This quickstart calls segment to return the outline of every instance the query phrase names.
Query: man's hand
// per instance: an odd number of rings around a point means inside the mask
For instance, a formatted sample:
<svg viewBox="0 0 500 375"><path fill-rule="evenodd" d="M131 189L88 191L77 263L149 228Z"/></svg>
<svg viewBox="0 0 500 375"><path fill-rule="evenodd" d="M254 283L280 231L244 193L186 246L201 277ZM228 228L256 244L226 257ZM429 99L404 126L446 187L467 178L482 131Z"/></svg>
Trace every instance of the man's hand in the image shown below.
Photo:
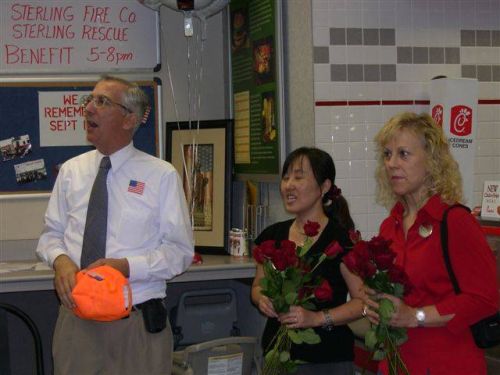
<svg viewBox="0 0 500 375"><path fill-rule="evenodd" d="M87 269L91 269L97 267L105 265L112 267L121 272L124 276L128 278L130 274L129 265L128 260L125 258L115 259L117 258L102 258L90 264L87 268Z"/></svg>
<svg viewBox="0 0 500 375"><path fill-rule="evenodd" d="M54 260L53 267L55 271L55 276L54 283L57 294L62 304L67 308L72 309L76 306L72 295L72 291L76 283L75 279L75 275L79 270L78 266L66 255L60 255Z"/></svg>

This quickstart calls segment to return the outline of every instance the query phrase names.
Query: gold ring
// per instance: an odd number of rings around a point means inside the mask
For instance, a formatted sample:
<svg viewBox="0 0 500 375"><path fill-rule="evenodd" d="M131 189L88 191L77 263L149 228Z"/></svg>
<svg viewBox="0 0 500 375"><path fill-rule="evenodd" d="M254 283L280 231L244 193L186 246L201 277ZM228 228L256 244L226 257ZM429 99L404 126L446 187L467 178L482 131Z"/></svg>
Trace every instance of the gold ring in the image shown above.
<svg viewBox="0 0 500 375"><path fill-rule="evenodd" d="M368 308L368 306L366 305L363 306L362 315L364 317L366 317Z"/></svg>

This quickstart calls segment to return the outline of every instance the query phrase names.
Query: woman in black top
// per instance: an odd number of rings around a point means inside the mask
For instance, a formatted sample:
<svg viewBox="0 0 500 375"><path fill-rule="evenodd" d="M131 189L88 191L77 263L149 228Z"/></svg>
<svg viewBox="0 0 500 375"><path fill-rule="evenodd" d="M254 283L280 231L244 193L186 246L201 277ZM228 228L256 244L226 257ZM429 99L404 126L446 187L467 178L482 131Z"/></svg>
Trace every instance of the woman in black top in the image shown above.
<svg viewBox="0 0 500 375"><path fill-rule="evenodd" d="M268 317L262 340L262 347L266 352L281 323L291 328L306 328L313 327L322 340L319 344L292 345L291 357L309 363L299 366L297 374L353 374L353 355L354 337L346 323L361 317L362 310L361 291L362 281L355 275L349 272L341 262L344 253L330 260L325 260L314 272L329 281L333 291L333 300L326 302L315 301L316 311L307 310L299 306L292 306L289 312L278 316L269 298L261 294L260 280L264 277L262 265L257 265L256 275L252 287L252 300L262 313ZM346 250L351 246L348 231L354 227L346 202L334 185L335 175L335 166L329 154L319 149L302 147L292 152L284 162L280 190L285 209L296 218L271 225L262 232L255 241L257 245L267 240L290 240L301 246L306 238L302 228L308 220L317 222L321 225L318 235L313 238L314 243L309 252L322 252L334 239ZM347 292L351 294L351 300L347 302Z"/></svg>

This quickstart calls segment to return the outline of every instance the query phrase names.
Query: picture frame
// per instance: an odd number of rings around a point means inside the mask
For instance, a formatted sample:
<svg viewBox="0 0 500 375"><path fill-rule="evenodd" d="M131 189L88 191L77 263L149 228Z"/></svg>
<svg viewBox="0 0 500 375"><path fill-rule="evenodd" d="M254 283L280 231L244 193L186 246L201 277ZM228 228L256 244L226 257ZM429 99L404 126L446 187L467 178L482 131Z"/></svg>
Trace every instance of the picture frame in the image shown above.
<svg viewBox="0 0 500 375"><path fill-rule="evenodd" d="M196 251L203 254L228 254L228 234L230 229L232 170L232 120L208 120L204 121L166 122L166 158L177 170L181 178L193 226Z"/></svg>

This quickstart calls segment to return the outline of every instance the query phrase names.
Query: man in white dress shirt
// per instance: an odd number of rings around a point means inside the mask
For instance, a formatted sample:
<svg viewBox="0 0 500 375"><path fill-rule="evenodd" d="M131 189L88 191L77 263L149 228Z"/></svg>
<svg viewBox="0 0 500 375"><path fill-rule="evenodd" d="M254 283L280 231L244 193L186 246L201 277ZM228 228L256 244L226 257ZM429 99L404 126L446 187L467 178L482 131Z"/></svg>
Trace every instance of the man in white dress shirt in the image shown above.
<svg viewBox="0 0 500 375"><path fill-rule="evenodd" d="M184 195L179 176L171 164L140 151L133 146L133 135L148 108L148 98L138 86L122 79L106 76L99 80L91 94L83 100L87 138L97 149L73 158L64 163L58 175L45 216L45 225L36 251L55 271L55 288L61 304L53 342L54 369L56 374L171 374L172 334L162 301L166 294L166 281L185 271L191 263L193 255L193 237ZM75 275L80 269L80 262L89 196L103 156L110 157L111 167L107 175L108 209L105 257L90 264L87 268L108 265L120 271L130 282L134 307L128 318L109 322L100 322L78 318L72 311L75 304L71 292L75 285ZM143 316L161 317L160 326L156 320L146 322ZM167 326L164 330L161 326L162 322Z"/></svg>

